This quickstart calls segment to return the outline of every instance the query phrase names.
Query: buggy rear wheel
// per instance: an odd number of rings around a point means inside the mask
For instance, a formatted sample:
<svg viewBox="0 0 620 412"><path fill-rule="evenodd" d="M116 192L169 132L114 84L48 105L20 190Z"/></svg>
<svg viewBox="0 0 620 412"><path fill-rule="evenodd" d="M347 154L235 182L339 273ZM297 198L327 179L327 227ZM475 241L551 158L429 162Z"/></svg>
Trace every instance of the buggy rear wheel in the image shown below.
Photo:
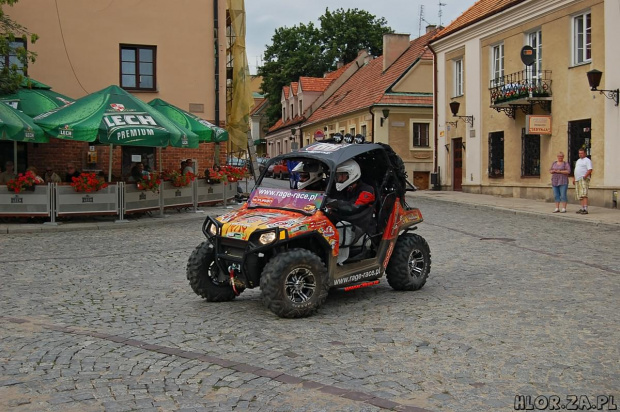
<svg viewBox="0 0 620 412"><path fill-rule="evenodd" d="M224 276L215 262L213 247L210 242L205 241L198 246L192 253L188 261L187 268L187 278L193 291L198 295L210 302L219 302L230 301L234 299L236 295L229 282L228 277Z"/></svg>
<svg viewBox="0 0 620 412"><path fill-rule="evenodd" d="M393 253L386 270L386 277L389 284L394 290L404 290L411 291L421 289L424 285L430 272L431 264L431 255L429 246L424 238L415 234L402 234L397 241Z"/></svg>
<svg viewBox="0 0 620 412"><path fill-rule="evenodd" d="M328 291L328 275L327 270L318 256L307 250L301 249L294 249L277 255L268 262L263 271L260 285L264 305L278 316L286 318L293 318L304 317L312 315L326 299Z"/></svg>

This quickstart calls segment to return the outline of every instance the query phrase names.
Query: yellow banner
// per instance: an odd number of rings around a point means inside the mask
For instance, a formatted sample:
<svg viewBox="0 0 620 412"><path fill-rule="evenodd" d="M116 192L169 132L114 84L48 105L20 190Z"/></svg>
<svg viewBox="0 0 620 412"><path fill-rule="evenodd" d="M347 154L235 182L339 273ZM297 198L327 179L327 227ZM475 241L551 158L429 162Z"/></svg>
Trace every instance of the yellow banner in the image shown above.
<svg viewBox="0 0 620 412"><path fill-rule="evenodd" d="M246 29L246 15L244 5L244 0L227 0L227 4L231 20L231 28L233 33L234 39L231 45L231 50L233 65L232 92L232 99L231 106L228 111L227 127L233 152L236 149L246 150L248 146L247 134L250 129L250 120L249 113L254 104L251 89L251 79L247 59L245 43Z"/></svg>

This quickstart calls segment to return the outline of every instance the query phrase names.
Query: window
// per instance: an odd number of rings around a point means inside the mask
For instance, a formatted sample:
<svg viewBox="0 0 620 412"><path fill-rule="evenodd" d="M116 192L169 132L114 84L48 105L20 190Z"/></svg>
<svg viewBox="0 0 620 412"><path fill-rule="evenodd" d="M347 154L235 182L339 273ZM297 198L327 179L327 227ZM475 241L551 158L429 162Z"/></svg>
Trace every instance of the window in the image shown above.
<svg viewBox="0 0 620 412"><path fill-rule="evenodd" d="M361 125L361 133L365 138L367 135L367 126L365 125Z"/></svg>
<svg viewBox="0 0 620 412"><path fill-rule="evenodd" d="M577 65L591 61L591 15L589 11L573 17L573 64Z"/></svg>
<svg viewBox="0 0 620 412"><path fill-rule="evenodd" d="M291 108L290 114L291 118L291 120L294 116L294 106L292 103L290 108Z"/></svg>
<svg viewBox="0 0 620 412"><path fill-rule="evenodd" d="M303 100L300 99L299 102L299 114L302 115L303 113Z"/></svg>
<svg viewBox="0 0 620 412"><path fill-rule="evenodd" d="M356 134L356 131L355 127L351 127L353 128L350 128L349 133L353 136L357 135Z"/></svg>
<svg viewBox="0 0 620 412"><path fill-rule="evenodd" d="M524 177L528 177L532 176L536 177L540 177L540 135L525 134L525 127L522 130L522 166L521 175Z"/></svg>
<svg viewBox="0 0 620 412"><path fill-rule="evenodd" d="M285 121L286 119L286 110L284 106L282 108L282 120Z"/></svg>
<svg viewBox="0 0 620 412"><path fill-rule="evenodd" d="M463 63L462 59L454 60L454 97L463 95Z"/></svg>
<svg viewBox="0 0 620 412"><path fill-rule="evenodd" d="M155 68L156 64L156 46L142 46L120 45L121 59L120 60L121 87L125 89L138 90L155 90L156 84Z"/></svg>
<svg viewBox="0 0 620 412"><path fill-rule="evenodd" d="M493 132L489 134L489 177L495 178L499 178L503 177L504 173L504 132L502 131L500 132Z"/></svg>
<svg viewBox="0 0 620 412"><path fill-rule="evenodd" d="M412 126L413 132L413 148L419 147L423 147L427 148L430 146L429 141L429 133L430 127L429 123L416 123L414 122Z"/></svg>
<svg viewBox="0 0 620 412"><path fill-rule="evenodd" d="M491 70L492 78L492 83L493 87L499 86L503 85L504 67L504 44L499 44L492 47L491 51L492 53L491 57L492 61L492 72Z"/></svg>
<svg viewBox="0 0 620 412"><path fill-rule="evenodd" d="M18 73L25 74L23 70L23 65L21 61L17 57L16 49L21 47L25 49L27 47L25 41L21 39L16 39L9 43L9 54L3 55L0 61L0 69L7 67L11 67L14 63L18 68Z"/></svg>
<svg viewBox="0 0 620 412"><path fill-rule="evenodd" d="M527 44L533 48L535 52L536 57L533 65L531 65L528 69L530 72L530 78L535 79L542 80L542 30L537 30L539 31L532 32L527 35Z"/></svg>

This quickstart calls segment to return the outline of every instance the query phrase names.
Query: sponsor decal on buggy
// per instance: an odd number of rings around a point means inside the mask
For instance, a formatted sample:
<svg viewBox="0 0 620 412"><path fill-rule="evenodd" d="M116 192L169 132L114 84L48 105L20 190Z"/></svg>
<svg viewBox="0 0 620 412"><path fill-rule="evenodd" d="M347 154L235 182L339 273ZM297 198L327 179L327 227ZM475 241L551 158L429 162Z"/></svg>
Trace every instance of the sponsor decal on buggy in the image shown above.
<svg viewBox="0 0 620 412"><path fill-rule="evenodd" d="M384 260L383 265L384 269L386 269L388 264L395 245L395 241L391 241Z"/></svg>
<svg viewBox="0 0 620 412"><path fill-rule="evenodd" d="M329 143L319 143L307 147L301 150L308 153L318 153L329 154L335 152L335 151L352 145L344 143L346 144L337 145Z"/></svg>
<svg viewBox="0 0 620 412"><path fill-rule="evenodd" d="M243 239L244 234L243 233L235 232L228 232L226 235L226 237L230 238L239 239Z"/></svg>
<svg viewBox="0 0 620 412"><path fill-rule="evenodd" d="M334 286L345 284L362 280L377 276L381 274L381 268L377 268L375 269L366 271L355 274L339 279L335 279Z"/></svg>
<svg viewBox="0 0 620 412"><path fill-rule="evenodd" d="M303 225L297 226L296 227L292 227L289 231L290 234L293 234L302 231L308 231L309 228L307 224Z"/></svg>

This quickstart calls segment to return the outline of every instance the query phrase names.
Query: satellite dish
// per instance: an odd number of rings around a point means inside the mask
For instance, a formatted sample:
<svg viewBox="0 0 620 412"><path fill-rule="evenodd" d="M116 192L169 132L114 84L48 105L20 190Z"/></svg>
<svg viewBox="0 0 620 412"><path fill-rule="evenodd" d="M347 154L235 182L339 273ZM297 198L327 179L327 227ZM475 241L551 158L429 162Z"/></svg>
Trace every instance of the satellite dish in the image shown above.
<svg viewBox="0 0 620 412"><path fill-rule="evenodd" d="M536 59L536 52L531 46L527 45L521 49L521 59L523 63L527 66L529 66L533 65Z"/></svg>

